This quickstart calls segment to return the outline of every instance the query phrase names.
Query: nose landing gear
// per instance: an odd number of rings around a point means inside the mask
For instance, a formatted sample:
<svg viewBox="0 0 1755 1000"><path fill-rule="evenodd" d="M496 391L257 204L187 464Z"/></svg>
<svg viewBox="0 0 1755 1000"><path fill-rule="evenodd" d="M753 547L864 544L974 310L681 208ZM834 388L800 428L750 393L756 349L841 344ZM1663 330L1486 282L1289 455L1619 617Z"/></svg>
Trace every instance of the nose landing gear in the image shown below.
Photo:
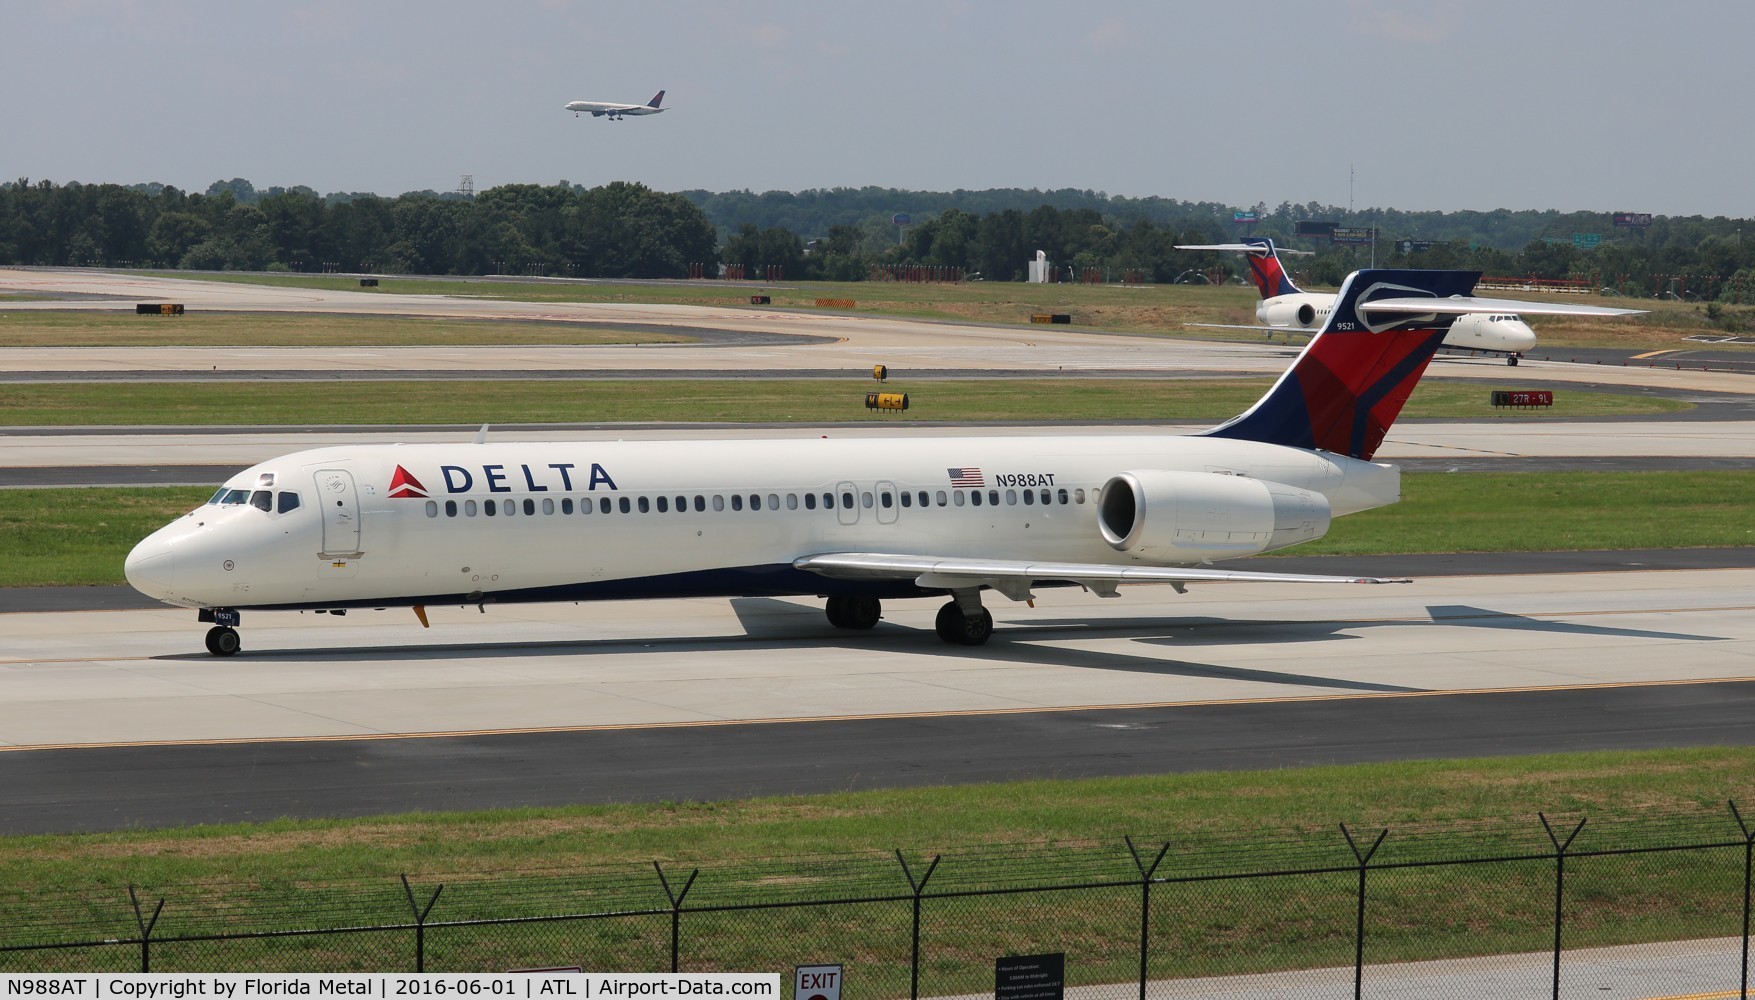
<svg viewBox="0 0 1755 1000"><path fill-rule="evenodd" d="M207 650L215 656L230 656L235 654L241 649L241 640L238 633L233 627L216 625L207 632L205 641Z"/></svg>

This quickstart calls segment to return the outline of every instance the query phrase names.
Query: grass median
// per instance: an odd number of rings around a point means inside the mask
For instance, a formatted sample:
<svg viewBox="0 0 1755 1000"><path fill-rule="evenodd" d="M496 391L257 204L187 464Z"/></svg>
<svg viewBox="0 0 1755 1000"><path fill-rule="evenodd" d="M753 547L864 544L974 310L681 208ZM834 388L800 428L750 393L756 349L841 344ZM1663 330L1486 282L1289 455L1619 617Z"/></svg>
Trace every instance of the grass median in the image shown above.
<svg viewBox="0 0 1755 1000"><path fill-rule="evenodd" d="M846 380L736 379L427 380L348 382L345 403L307 383L248 381L233 382L15 383L0 385L0 426L265 425L703 422L803 423L861 421L876 425L918 422L1154 421L1216 423L1244 410L1266 391L1268 379L1135 380L1131 379L1074 379L862 380L851 373ZM1490 406L1491 384L1430 381L1419 384L1402 415L1412 419L1582 419L1674 413L1692 408L1687 402L1643 395L1567 390L1556 391L1553 408L1508 411ZM908 411L875 414L865 408L866 393L874 389L909 395Z"/></svg>
<svg viewBox="0 0 1755 1000"><path fill-rule="evenodd" d="M1336 519L1326 538L1283 551L1298 555L1492 551L1534 551L1661 547L1711 547L1755 544L1750 498L1755 495L1755 471L1701 471L1693 472L1405 473L1403 503ZM205 500L212 488L0 489L0 587L121 584L121 561L141 537Z"/></svg>

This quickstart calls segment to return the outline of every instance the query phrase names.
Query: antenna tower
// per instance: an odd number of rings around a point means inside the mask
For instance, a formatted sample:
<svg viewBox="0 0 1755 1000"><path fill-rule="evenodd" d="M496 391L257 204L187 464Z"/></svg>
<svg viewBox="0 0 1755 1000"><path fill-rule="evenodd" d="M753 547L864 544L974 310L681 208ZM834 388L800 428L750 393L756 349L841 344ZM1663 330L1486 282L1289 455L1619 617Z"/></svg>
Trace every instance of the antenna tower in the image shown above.
<svg viewBox="0 0 1755 1000"><path fill-rule="evenodd" d="M475 192L474 180L472 174L466 173L461 176L460 182L455 192L469 199L473 199Z"/></svg>

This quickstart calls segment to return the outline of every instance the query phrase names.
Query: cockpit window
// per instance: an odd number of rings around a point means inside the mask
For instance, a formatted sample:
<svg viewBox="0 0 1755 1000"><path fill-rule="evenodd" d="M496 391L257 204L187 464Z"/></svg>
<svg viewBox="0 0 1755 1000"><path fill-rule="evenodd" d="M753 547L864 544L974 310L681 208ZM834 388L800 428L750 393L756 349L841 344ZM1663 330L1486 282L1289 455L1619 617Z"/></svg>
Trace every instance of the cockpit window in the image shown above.
<svg viewBox="0 0 1755 1000"><path fill-rule="evenodd" d="M258 490L251 493L250 504L266 513L272 509L273 499L272 491L266 490Z"/></svg>
<svg viewBox="0 0 1755 1000"><path fill-rule="evenodd" d="M251 491L246 489L225 489L215 496L214 502L227 506L244 504L250 500Z"/></svg>
<svg viewBox="0 0 1755 1000"><path fill-rule="evenodd" d="M299 494L291 491L283 491L278 494L278 512L283 514L298 508L300 503Z"/></svg>

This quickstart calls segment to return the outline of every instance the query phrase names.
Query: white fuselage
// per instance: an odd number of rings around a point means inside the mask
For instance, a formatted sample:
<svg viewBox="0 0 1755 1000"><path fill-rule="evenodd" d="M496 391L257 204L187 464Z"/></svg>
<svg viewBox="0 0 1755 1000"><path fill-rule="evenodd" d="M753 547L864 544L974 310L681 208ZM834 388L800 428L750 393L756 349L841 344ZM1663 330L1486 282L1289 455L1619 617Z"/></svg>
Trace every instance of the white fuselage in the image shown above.
<svg viewBox="0 0 1755 1000"><path fill-rule="evenodd" d="M1395 468L1291 447L1198 436L1026 437L377 445L327 448L291 454L239 473L208 503L145 538L126 560L129 583L158 600L194 608L318 608L697 595L835 594L853 586L794 569L793 560L821 553L870 552L1133 565L1187 565L1263 550L1228 540L1224 531L1192 532L1170 552L1128 553L1105 541L1098 525L1098 493L1114 476L1132 470L1161 470L1251 478L1320 493L1336 516L1397 501L1400 483ZM919 594L919 589L891 581L878 588L886 597Z"/></svg>
<svg viewBox="0 0 1755 1000"><path fill-rule="evenodd" d="M596 117L608 116L616 119L626 115L639 116L659 113L667 109L645 105L635 105L605 102L576 101L566 104L565 109L580 113L589 113Z"/></svg>
<svg viewBox="0 0 1755 1000"><path fill-rule="evenodd" d="M1447 347L1480 350L1519 355L1533 348L1536 342L1536 334L1518 315L1507 313L1470 313L1457 316L1442 342ZM1259 300L1256 312L1258 322L1267 327L1313 333L1322 327L1334 305L1335 294L1299 292Z"/></svg>

